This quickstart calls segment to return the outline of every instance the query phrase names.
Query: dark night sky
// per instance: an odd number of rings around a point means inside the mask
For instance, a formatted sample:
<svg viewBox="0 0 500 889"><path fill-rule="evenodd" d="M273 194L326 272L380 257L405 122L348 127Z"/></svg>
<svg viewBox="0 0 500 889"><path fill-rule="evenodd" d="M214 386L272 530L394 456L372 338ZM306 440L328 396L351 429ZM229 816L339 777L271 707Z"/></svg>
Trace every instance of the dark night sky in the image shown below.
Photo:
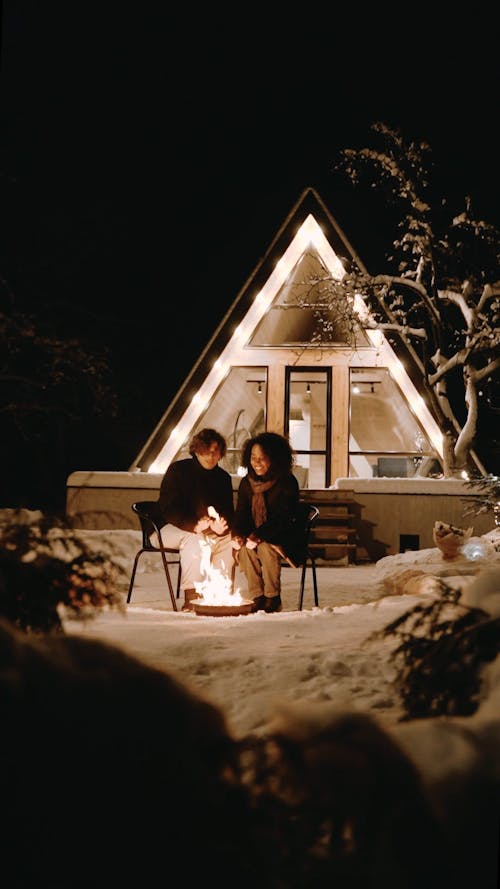
<svg viewBox="0 0 500 889"><path fill-rule="evenodd" d="M307 8L307 19L289 23L287 7L272 21L253 6L241 8L236 19L209 8L173 13L167 5L145 4L124 12L124 4L43 4L19 1L3 3L1 143L2 198L0 268L19 298L28 298L44 311L77 314L80 324L96 328L111 345L122 384L130 387L129 437L120 454L103 447L101 468L126 468L305 186L315 186L369 268L391 246L372 207L335 178L332 169L339 149L367 141L370 124L378 120L401 127L406 137L430 142L443 193L463 207L463 195L470 194L479 214L500 226L500 201L495 118L498 112L498 60L492 26L457 21L438 32L423 7L415 20L384 22L357 14L324 18L325 6ZM183 356L175 361L171 352L182 342Z"/></svg>

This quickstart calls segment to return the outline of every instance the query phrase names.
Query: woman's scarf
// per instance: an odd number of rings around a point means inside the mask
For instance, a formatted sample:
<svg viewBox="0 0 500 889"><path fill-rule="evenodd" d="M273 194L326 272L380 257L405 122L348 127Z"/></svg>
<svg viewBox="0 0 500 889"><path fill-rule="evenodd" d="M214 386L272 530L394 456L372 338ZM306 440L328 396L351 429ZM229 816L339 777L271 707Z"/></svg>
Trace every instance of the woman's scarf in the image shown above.
<svg viewBox="0 0 500 889"><path fill-rule="evenodd" d="M252 490L252 515L256 529L258 528L265 522L267 518L266 503L263 495L265 491L269 490L275 483L275 479L267 481L263 481L259 479L254 480L249 476L249 480Z"/></svg>

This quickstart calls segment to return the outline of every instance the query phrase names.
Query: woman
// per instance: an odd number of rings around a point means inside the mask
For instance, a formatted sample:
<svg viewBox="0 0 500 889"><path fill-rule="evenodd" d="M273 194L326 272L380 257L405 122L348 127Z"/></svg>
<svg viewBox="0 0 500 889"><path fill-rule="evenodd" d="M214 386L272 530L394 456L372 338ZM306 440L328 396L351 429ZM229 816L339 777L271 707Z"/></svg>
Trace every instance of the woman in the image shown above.
<svg viewBox="0 0 500 889"><path fill-rule="evenodd" d="M288 440L275 432L264 432L246 441L242 448L241 465L249 471L239 485L233 529L232 545L238 554L239 567L246 577L249 596L254 599L255 608L270 613L281 611L281 564L283 557L296 566L305 558L305 544L302 526L297 515L297 505L299 501L299 485L293 473L294 455Z"/></svg>
<svg viewBox="0 0 500 889"><path fill-rule="evenodd" d="M198 597L196 584L203 581L201 542L209 541L211 566L229 576L232 570L233 560L231 529L233 514L233 497L231 475L218 465L226 452L226 441L220 433L210 428L204 428L192 437L189 447L190 457L173 462L168 468L162 480L159 499L159 507L161 518L161 532L164 546L180 549L181 575L181 585L184 591L184 603L181 611L194 611L194 602ZM209 515L209 506L218 514L217 518Z"/></svg>

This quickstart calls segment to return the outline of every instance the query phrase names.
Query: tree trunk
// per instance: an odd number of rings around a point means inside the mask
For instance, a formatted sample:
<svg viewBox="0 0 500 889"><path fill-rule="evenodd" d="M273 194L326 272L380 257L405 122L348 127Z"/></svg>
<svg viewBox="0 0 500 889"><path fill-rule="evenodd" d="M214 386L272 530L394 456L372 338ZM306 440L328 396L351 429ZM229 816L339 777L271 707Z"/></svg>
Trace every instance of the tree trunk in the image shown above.
<svg viewBox="0 0 500 889"><path fill-rule="evenodd" d="M455 434L450 430L443 433L443 473L444 477L452 477L456 474L455 459L455 453L454 449L455 443Z"/></svg>

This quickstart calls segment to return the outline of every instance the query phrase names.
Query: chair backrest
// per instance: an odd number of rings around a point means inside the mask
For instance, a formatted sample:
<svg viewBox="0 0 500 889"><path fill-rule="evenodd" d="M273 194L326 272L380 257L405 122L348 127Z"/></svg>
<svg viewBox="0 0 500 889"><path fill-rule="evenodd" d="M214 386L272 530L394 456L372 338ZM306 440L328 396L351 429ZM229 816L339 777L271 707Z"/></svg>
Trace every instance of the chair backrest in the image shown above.
<svg viewBox="0 0 500 889"><path fill-rule="evenodd" d="M303 564L310 554L308 548L311 529L319 514L319 510L316 506L301 500L297 505L295 516L296 531L294 535L296 550L295 557L297 560L297 564Z"/></svg>
<svg viewBox="0 0 500 889"><path fill-rule="evenodd" d="M150 536L156 531L161 542L160 526L161 524L158 501L140 501L132 504L132 509L137 515L141 524L142 536L142 547L145 549L156 549L150 541Z"/></svg>
<svg viewBox="0 0 500 889"><path fill-rule="evenodd" d="M311 529L319 514L319 508L303 501L299 501L299 508L301 511L301 516L303 523L306 546L308 543Z"/></svg>

